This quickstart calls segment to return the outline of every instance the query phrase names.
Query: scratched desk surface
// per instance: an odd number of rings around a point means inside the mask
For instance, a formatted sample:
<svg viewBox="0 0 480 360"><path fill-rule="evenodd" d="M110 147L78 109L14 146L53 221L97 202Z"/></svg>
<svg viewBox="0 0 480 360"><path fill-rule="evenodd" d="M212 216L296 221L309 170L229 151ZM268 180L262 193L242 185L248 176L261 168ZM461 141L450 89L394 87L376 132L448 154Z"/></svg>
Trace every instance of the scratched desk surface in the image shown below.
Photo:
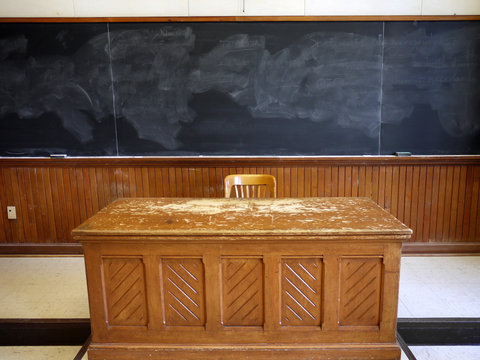
<svg viewBox="0 0 480 360"><path fill-rule="evenodd" d="M254 235L312 235L329 237L333 235L374 235L378 234L410 237L411 230L368 198L296 198L268 199L235 199L215 198L203 199L181 198L123 198L115 201L82 224L73 231L74 236L97 235L180 235L227 235L232 234L249 236Z"/></svg>

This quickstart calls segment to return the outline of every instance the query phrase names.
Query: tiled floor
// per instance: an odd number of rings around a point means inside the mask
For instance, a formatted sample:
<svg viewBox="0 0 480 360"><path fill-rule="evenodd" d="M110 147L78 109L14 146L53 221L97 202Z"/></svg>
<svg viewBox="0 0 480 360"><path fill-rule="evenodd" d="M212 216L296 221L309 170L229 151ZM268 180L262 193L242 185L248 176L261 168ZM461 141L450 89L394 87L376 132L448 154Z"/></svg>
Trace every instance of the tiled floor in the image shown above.
<svg viewBox="0 0 480 360"><path fill-rule="evenodd" d="M73 346L27 346L23 347L0 347L0 359L5 360L72 360L78 353L81 347ZM82 360L87 360L88 358L86 354Z"/></svg>
<svg viewBox="0 0 480 360"><path fill-rule="evenodd" d="M431 346L427 347L423 346L413 346L409 348L418 360L480 360L480 346Z"/></svg>
<svg viewBox="0 0 480 360"><path fill-rule="evenodd" d="M463 256L455 257L403 257L401 265L400 292L399 297L398 318L441 317L480 317L480 256Z"/></svg>
<svg viewBox="0 0 480 360"><path fill-rule="evenodd" d="M85 275L82 257L0 257L0 318L88 318L89 314ZM402 262L398 316L404 318L441 317L480 317L480 256L460 256L456 257L403 257ZM80 347L0 347L0 360L44 360L70 360L77 354ZM468 360L480 359L480 347L410 347L418 360L449 360L453 359Z"/></svg>
<svg viewBox="0 0 480 360"><path fill-rule="evenodd" d="M88 298L87 291L83 257L0 257L0 318L89 318Z"/></svg>

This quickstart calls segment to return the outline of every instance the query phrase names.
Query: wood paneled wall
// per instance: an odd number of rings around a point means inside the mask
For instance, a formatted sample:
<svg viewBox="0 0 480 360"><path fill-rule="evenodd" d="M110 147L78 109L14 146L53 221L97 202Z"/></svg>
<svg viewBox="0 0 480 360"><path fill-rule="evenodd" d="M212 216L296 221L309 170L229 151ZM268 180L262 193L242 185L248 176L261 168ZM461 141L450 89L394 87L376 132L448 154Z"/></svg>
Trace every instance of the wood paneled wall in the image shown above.
<svg viewBox="0 0 480 360"><path fill-rule="evenodd" d="M370 197L414 230L414 234L411 241L415 243L434 243L475 244L480 242L480 156L410 157L315 157L193 158L128 158L0 159L0 243L9 244L31 243L38 244L72 244L71 230L106 205L120 197L223 197L223 178L232 173L267 173L277 177L279 197L353 196ZM6 206L16 206L17 220L7 220Z"/></svg>

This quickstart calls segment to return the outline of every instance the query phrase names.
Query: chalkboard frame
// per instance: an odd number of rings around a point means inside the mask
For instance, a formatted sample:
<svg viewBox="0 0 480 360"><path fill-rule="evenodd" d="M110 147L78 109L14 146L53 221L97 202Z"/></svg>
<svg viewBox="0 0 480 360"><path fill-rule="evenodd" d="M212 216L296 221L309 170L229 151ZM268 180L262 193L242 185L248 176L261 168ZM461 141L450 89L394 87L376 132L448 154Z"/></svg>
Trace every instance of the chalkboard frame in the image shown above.
<svg viewBox="0 0 480 360"><path fill-rule="evenodd" d="M99 22L103 23L126 22L285 22L289 21L296 22L302 21L309 22L327 22L331 21L336 22L347 21L480 21L480 15L381 15L369 16L359 15L357 16L199 16L159 17L4 17L0 17L0 23L90 23Z"/></svg>
<svg viewBox="0 0 480 360"><path fill-rule="evenodd" d="M187 22L192 23L211 22L209 23L222 22L236 22L240 23L253 22L329 22L382 22L429 22L433 21L437 22L462 21L480 21L480 15L453 16L449 15L447 16L253 16L245 17L241 16L213 17L101 17L79 18L0 18L0 23L106 23L116 23L120 22L127 23L180 23ZM202 154L200 151L200 156L231 156L227 153L223 154L222 153ZM322 156L323 154L308 153L303 154L302 152L292 156ZM259 153L259 156L278 155L289 156L286 153ZM195 153L186 152L185 154L179 153L179 155L187 157L199 156ZM234 156L258 156L255 154L241 153L237 155L231 154ZM154 155L147 153L132 156L165 156L162 154ZM109 156L110 154L100 154L92 156L98 157ZM378 155L389 155L393 152L383 153L379 151ZM350 155L346 153L333 153L330 155ZM128 156L128 154L119 154L117 148L117 156ZM438 152L440 153L431 155L447 155L447 153ZM366 152L367 155L377 155L374 153ZM463 154L462 151L454 154L459 155ZM420 152L418 155L429 155ZM82 156L82 154L74 155L72 156ZM354 151L351 155L357 155ZM176 156L174 154L166 156Z"/></svg>

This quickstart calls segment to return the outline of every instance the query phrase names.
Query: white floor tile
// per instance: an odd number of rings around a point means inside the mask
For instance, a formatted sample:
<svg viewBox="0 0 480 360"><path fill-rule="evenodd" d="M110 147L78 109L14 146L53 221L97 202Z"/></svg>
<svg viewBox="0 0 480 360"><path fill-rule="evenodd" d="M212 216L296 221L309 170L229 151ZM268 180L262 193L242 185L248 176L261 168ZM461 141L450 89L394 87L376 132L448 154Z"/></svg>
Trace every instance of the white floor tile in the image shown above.
<svg viewBox="0 0 480 360"><path fill-rule="evenodd" d="M410 312L401 299L399 299L398 308L397 318L412 318L413 316L414 315Z"/></svg>
<svg viewBox="0 0 480 360"><path fill-rule="evenodd" d="M447 257L402 257L399 298L399 314L410 314L414 317L479 317L480 309L478 305L480 297L480 256L451 256Z"/></svg>
<svg viewBox="0 0 480 360"><path fill-rule="evenodd" d="M70 360L74 358L80 350L81 346L22 346L6 347L2 346L0 349L0 359L5 360ZM86 357L83 358L86 360Z"/></svg>
<svg viewBox="0 0 480 360"><path fill-rule="evenodd" d="M480 346L427 346L411 346L410 349L414 355L418 360L476 360L480 359Z"/></svg>
<svg viewBox="0 0 480 360"><path fill-rule="evenodd" d="M83 257L0 257L0 308L0 318L89 318L88 298Z"/></svg>

